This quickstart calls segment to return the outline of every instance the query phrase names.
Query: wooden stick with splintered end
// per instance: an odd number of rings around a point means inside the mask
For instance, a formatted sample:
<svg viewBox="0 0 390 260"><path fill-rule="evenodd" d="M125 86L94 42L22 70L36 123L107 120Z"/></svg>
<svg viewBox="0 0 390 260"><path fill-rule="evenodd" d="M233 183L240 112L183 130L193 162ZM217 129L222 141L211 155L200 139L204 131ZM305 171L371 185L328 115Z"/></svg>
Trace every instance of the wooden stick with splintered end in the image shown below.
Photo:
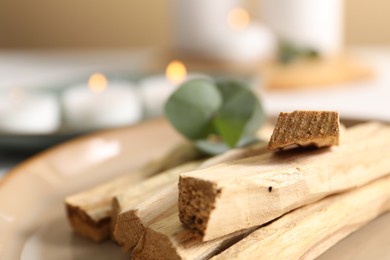
<svg viewBox="0 0 390 260"><path fill-rule="evenodd" d="M170 194L170 192L160 192L161 190L165 191L167 187L171 187L177 191L177 181L180 173L193 170L201 164L201 160L197 162L192 162L181 165L146 180L135 187L115 196L112 202L112 210L111 233L112 239L118 243L122 248L126 252L133 248L137 243L143 232L142 228L143 224L142 219L138 214L139 211L144 212L143 208L148 209L158 207L161 212L169 205L175 204L177 201L177 192ZM151 218L155 212L155 210L149 213L146 213L145 218ZM154 194L160 194L160 196L155 198ZM145 205L144 201L150 201Z"/></svg>
<svg viewBox="0 0 390 260"><path fill-rule="evenodd" d="M274 130L270 140L268 148L272 150L289 147L294 145L303 146L313 145L318 147L322 147L335 145L339 145L339 116L337 112L331 111L295 111L290 113L280 113Z"/></svg>
<svg viewBox="0 0 390 260"><path fill-rule="evenodd" d="M315 203L290 212L269 224L255 231L245 238L212 259L218 260L243 259L314 259L345 237L380 215L390 210L390 176L387 176L364 186L341 194L332 196Z"/></svg>
<svg viewBox="0 0 390 260"><path fill-rule="evenodd" d="M181 259L191 260L194 259L207 259L232 245L247 235L255 229L252 229L241 231L207 242L202 242L198 234L184 227L180 222L178 217L177 204L170 210L170 214L147 227L145 232L133 252L132 259L158 259L162 260Z"/></svg>
<svg viewBox="0 0 390 260"><path fill-rule="evenodd" d="M69 221L75 232L79 233L85 237L98 242L107 239L110 234L110 224L112 227L116 224L111 224L112 207L111 201L114 196L121 193L126 190L134 188L136 184L157 173L173 167L187 161L198 158L200 154L188 143L184 143L175 149L163 155L147 165L144 169L138 171L105 183L96 187L65 198L65 203ZM228 159L233 159L240 156L244 153L250 155L252 151L256 152L256 148L251 149L235 150L223 156ZM260 137L269 138L271 126L269 123L256 134ZM123 196L121 202L117 201L115 212L122 211L121 207L126 208L126 204L132 204L132 202L127 202ZM216 163L221 161L221 157L216 157ZM112 218L116 221L116 215ZM208 162L209 165L215 162Z"/></svg>
<svg viewBox="0 0 390 260"><path fill-rule="evenodd" d="M116 214L115 222L113 230L113 234L114 238L122 248L126 252L134 248L142 236L148 226L156 222L165 216L169 215L173 208L177 214L177 204L178 194L177 183L157 193L138 205L129 202L118 196L114 200L114 214ZM209 159L200 164L198 169L202 169L233 160L236 160L256 155L260 155L267 151L266 143L258 143L246 148L235 149L218 156ZM125 196L131 197L131 192ZM149 193L145 189L144 192ZM179 224L179 231L181 227Z"/></svg>
<svg viewBox="0 0 390 260"><path fill-rule="evenodd" d="M347 132L342 145L328 149L322 149L299 151L292 150L281 154L270 153L197 171L182 174L179 181L179 215L182 222L191 228L199 231L203 236L204 241L211 240L239 230L261 225L282 215L298 207L311 203L331 194L362 185L390 173L390 127L379 123L369 123L350 128Z"/></svg>
<svg viewBox="0 0 390 260"><path fill-rule="evenodd" d="M74 231L79 234L96 242L102 241L110 237L111 203L114 196L122 191L134 186L149 177L155 174L185 162L199 157L199 153L190 143L183 143L172 150L151 162L142 169L138 171L122 176L93 188L70 196L65 199L65 205L69 221Z"/></svg>
<svg viewBox="0 0 390 260"><path fill-rule="evenodd" d="M126 210L120 213L117 218L116 239L124 252L127 252L133 249L138 243L145 232L146 228L152 224L176 212L176 217L178 212L177 205L178 192L177 189L177 182L169 186L155 194L133 209Z"/></svg>

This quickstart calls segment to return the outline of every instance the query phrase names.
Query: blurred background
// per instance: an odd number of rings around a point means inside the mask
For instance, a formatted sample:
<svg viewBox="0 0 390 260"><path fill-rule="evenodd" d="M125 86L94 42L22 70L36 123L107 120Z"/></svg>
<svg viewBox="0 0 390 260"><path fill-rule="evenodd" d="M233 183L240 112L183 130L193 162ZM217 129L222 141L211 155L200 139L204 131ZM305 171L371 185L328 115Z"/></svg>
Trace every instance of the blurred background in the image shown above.
<svg viewBox="0 0 390 260"><path fill-rule="evenodd" d="M0 7L0 48L20 48L105 48L167 47L172 45L172 6L174 2L170 0L153 1L149 0L135 0L131 1L119 0L111 2L86 0L82 1L55 1L45 0L27 1L1 0ZM347 45L385 45L390 44L390 30L387 25L390 24L390 2L383 0L366 1L362 0L345 0L345 41ZM262 19L260 10L262 5L256 0L246 0L242 3L254 17Z"/></svg>
<svg viewBox="0 0 390 260"><path fill-rule="evenodd" d="M172 92L186 79L198 78L234 77L247 82L259 96L268 115L275 116L280 112L301 109L338 110L342 117L363 120L373 119L390 121L388 102L390 95L390 2L383 0L196 0L71 1L56 1L42 0L30 1L0 0L0 174L25 157L70 138L97 130L126 126L163 115L163 105Z"/></svg>

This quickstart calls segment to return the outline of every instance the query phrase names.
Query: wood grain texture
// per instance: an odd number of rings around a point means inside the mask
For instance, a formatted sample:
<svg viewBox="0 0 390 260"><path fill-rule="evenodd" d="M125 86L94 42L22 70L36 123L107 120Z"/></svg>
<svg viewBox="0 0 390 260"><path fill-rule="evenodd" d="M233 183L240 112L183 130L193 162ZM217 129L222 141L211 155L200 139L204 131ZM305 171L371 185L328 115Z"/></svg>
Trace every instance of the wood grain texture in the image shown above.
<svg viewBox="0 0 390 260"><path fill-rule="evenodd" d="M253 231L253 229L249 229L244 231L240 231L211 241L203 242L197 234L190 230L185 228L180 222L178 216L177 204L171 210L169 214L163 218L147 227L144 234L135 248L132 255L132 259L141 259L146 260L159 259L163 260L180 259L186 259L190 260L199 259L207 259L232 245Z"/></svg>
<svg viewBox="0 0 390 260"><path fill-rule="evenodd" d="M135 247L144 233L147 227L157 222L175 212L178 225L175 226L178 232L183 229L177 217L178 213L177 207L178 193L177 183L176 183L157 193L138 205L131 203L122 203L122 210L118 214L116 218L116 225L114 233L115 239L126 253L128 251ZM259 143L247 148L242 148L231 150L221 155L213 157L200 164L198 168L202 169L227 162L227 161L236 160L263 153L267 151L266 143ZM122 199L117 197L118 200Z"/></svg>
<svg viewBox="0 0 390 260"><path fill-rule="evenodd" d="M287 214L265 226L255 231L248 236L217 256L212 258L216 260L231 259L314 259L342 239L385 212L390 210L390 176L386 176L362 187L336 195L331 196L315 203L295 210Z"/></svg>
<svg viewBox="0 0 390 260"><path fill-rule="evenodd" d="M289 147L293 145L304 146L313 145L317 147L322 147L335 145L339 145L340 126L338 113L334 111L295 111L293 112L284 112L280 113L272 135L269 142L268 148L271 150L279 149Z"/></svg>
<svg viewBox="0 0 390 260"><path fill-rule="evenodd" d="M170 168L187 161L199 157L199 153L188 143L183 143L168 153L160 155L160 158L156 158L148 164L141 170L127 174L93 188L70 196L65 199L65 205L69 221L74 231L79 234L94 241L99 242L110 237L111 202L114 196L122 191L134 186L149 177L166 169Z"/></svg>
<svg viewBox="0 0 390 260"><path fill-rule="evenodd" d="M123 251L127 252L133 249L137 245L149 226L173 214L176 215L177 219L178 211L177 207L178 193L177 182L169 186L149 198L133 209L124 212L118 215L118 228L120 236L118 236L120 245L121 245Z"/></svg>
<svg viewBox="0 0 390 260"><path fill-rule="evenodd" d="M296 208L316 201L328 195L346 190L366 183L386 175L390 170L390 127L379 123L368 123L348 129L340 146L327 149L309 149L272 154L270 153L193 172L182 174L180 178L179 209L181 221L193 229L198 230L205 242L236 231L263 224L280 216Z"/></svg>
<svg viewBox="0 0 390 260"><path fill-rule="evenodd" d="M191 162L178 166L152 177L129 189L115 196L112 202L111 233L112 239L118 243L122 247L124 251L128 251L134 247L142 234L142 231L137 224L132 225L131 222L134 221L138 224L140 220L138 214L134 214L133 210L139 211L144 206L143 202L154 197L153 196L168 187L173 187L177 190L177 186L179 174L184 172L193 170L201 164L201 160L195 162ZM170 204L166 199L174 198L174 205L177 199L177 191L173 195L165 193L162 193L160 198L155 206L160 207L164 207L167 203ZM151 216L148 211L145 218Z"/></svg>

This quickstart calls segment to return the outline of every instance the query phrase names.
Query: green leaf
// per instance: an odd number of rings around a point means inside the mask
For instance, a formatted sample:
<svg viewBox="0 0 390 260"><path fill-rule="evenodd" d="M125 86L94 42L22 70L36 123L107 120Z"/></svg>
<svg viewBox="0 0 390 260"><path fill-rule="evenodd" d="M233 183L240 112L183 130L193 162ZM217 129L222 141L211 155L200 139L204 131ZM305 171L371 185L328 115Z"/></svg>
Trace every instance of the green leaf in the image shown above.
<svg viewBox="0 0 390 260"><path fill-rule="evenodd" d="M265 123L266 119L265 113L261 104L261 103L256 96L255 98L259 101L256 104L251 117L246 126L245 129L243 136L245 137L250 136L254 136L258 130Z"/></svg>
<svg viewBox="0 0 390 260"><path fill-rule="evenodd" d="M240 147L248 145L256 140L256 132L265 120L264 112L259 101L248 85L242 82L234 80L213 81L202 79L185 82L178 89L169 99L165 107L166 116L172 124L178 131L189 139L193 140L196 147L206 153L211 154L220 154L234 147Z"/></svg>
<svg viewBox="0 0 390 260"><path fill-rule="evenodd" d="M290 63L295 60L298 59L316 59L320 56L318 52L314 49L306 47L299 47L285 40L280 40L279 43L279 53L278 57L280 62L285 64Z"/></svg>
<svg viewBox="0 0 390 260"><path fill-rule="evenodd" d="M206 79L196 79L185 82L181 85L178 90L171 95L165 106L165 112L168 119L179 132L188 138L193 140L205 138L211 133L214 132L212 121L214 116L222 105L222 97L214 82Z"/></svg>
<svg viewBox="0 0 390 260"><path fill-rule="evenodd" d="M234 148L243 137L254 135L254 134L264 120L264 114L257 98L245 84L238 81L222 81L217 83L218 88L223 96L223 103L216 116L214 122L214 124L219 133L227 145Z"/></svg>
<svg viewBox="0 0 390 260"><path fill-rule="evenodd" d="M210 142L207 140L197 140L195 143L195 147L199 149L201 151L207 154L212 155L216 155L221 154L229 150L230 148L225 143L221 142L218 143Z"/></svg>

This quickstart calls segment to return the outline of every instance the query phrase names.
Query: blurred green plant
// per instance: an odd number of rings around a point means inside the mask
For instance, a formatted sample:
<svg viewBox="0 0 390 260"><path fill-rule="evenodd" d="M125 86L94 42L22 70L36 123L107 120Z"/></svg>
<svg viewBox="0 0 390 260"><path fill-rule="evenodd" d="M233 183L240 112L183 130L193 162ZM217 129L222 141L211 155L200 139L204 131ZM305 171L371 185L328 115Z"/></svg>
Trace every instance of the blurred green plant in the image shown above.
<svg viewBox="0 0 390 260"><path fill-rule="evenodd" d="M319 52L311 48L300 47L296 46L289 42L284 40L280 40L279 42L278 51L278 58L280 63L287 64L293 62L294 60L301 59L317 59L320 57Z"/></svg>
<svg viewBox="0 0 390 260"><path fill-rule="evenodd" d="M165 112L166 116L173 126L185 137L193 141L200 150L209 154L217 154L222 153L231 148L244 146L256 141L256 132L265 121L265 115L263 109L259 100L256 96L250 89L248 85L243 82L235 80L221 80L215 81L204 79L195 79L183 83L170 97L165 106Z"/></svg>

